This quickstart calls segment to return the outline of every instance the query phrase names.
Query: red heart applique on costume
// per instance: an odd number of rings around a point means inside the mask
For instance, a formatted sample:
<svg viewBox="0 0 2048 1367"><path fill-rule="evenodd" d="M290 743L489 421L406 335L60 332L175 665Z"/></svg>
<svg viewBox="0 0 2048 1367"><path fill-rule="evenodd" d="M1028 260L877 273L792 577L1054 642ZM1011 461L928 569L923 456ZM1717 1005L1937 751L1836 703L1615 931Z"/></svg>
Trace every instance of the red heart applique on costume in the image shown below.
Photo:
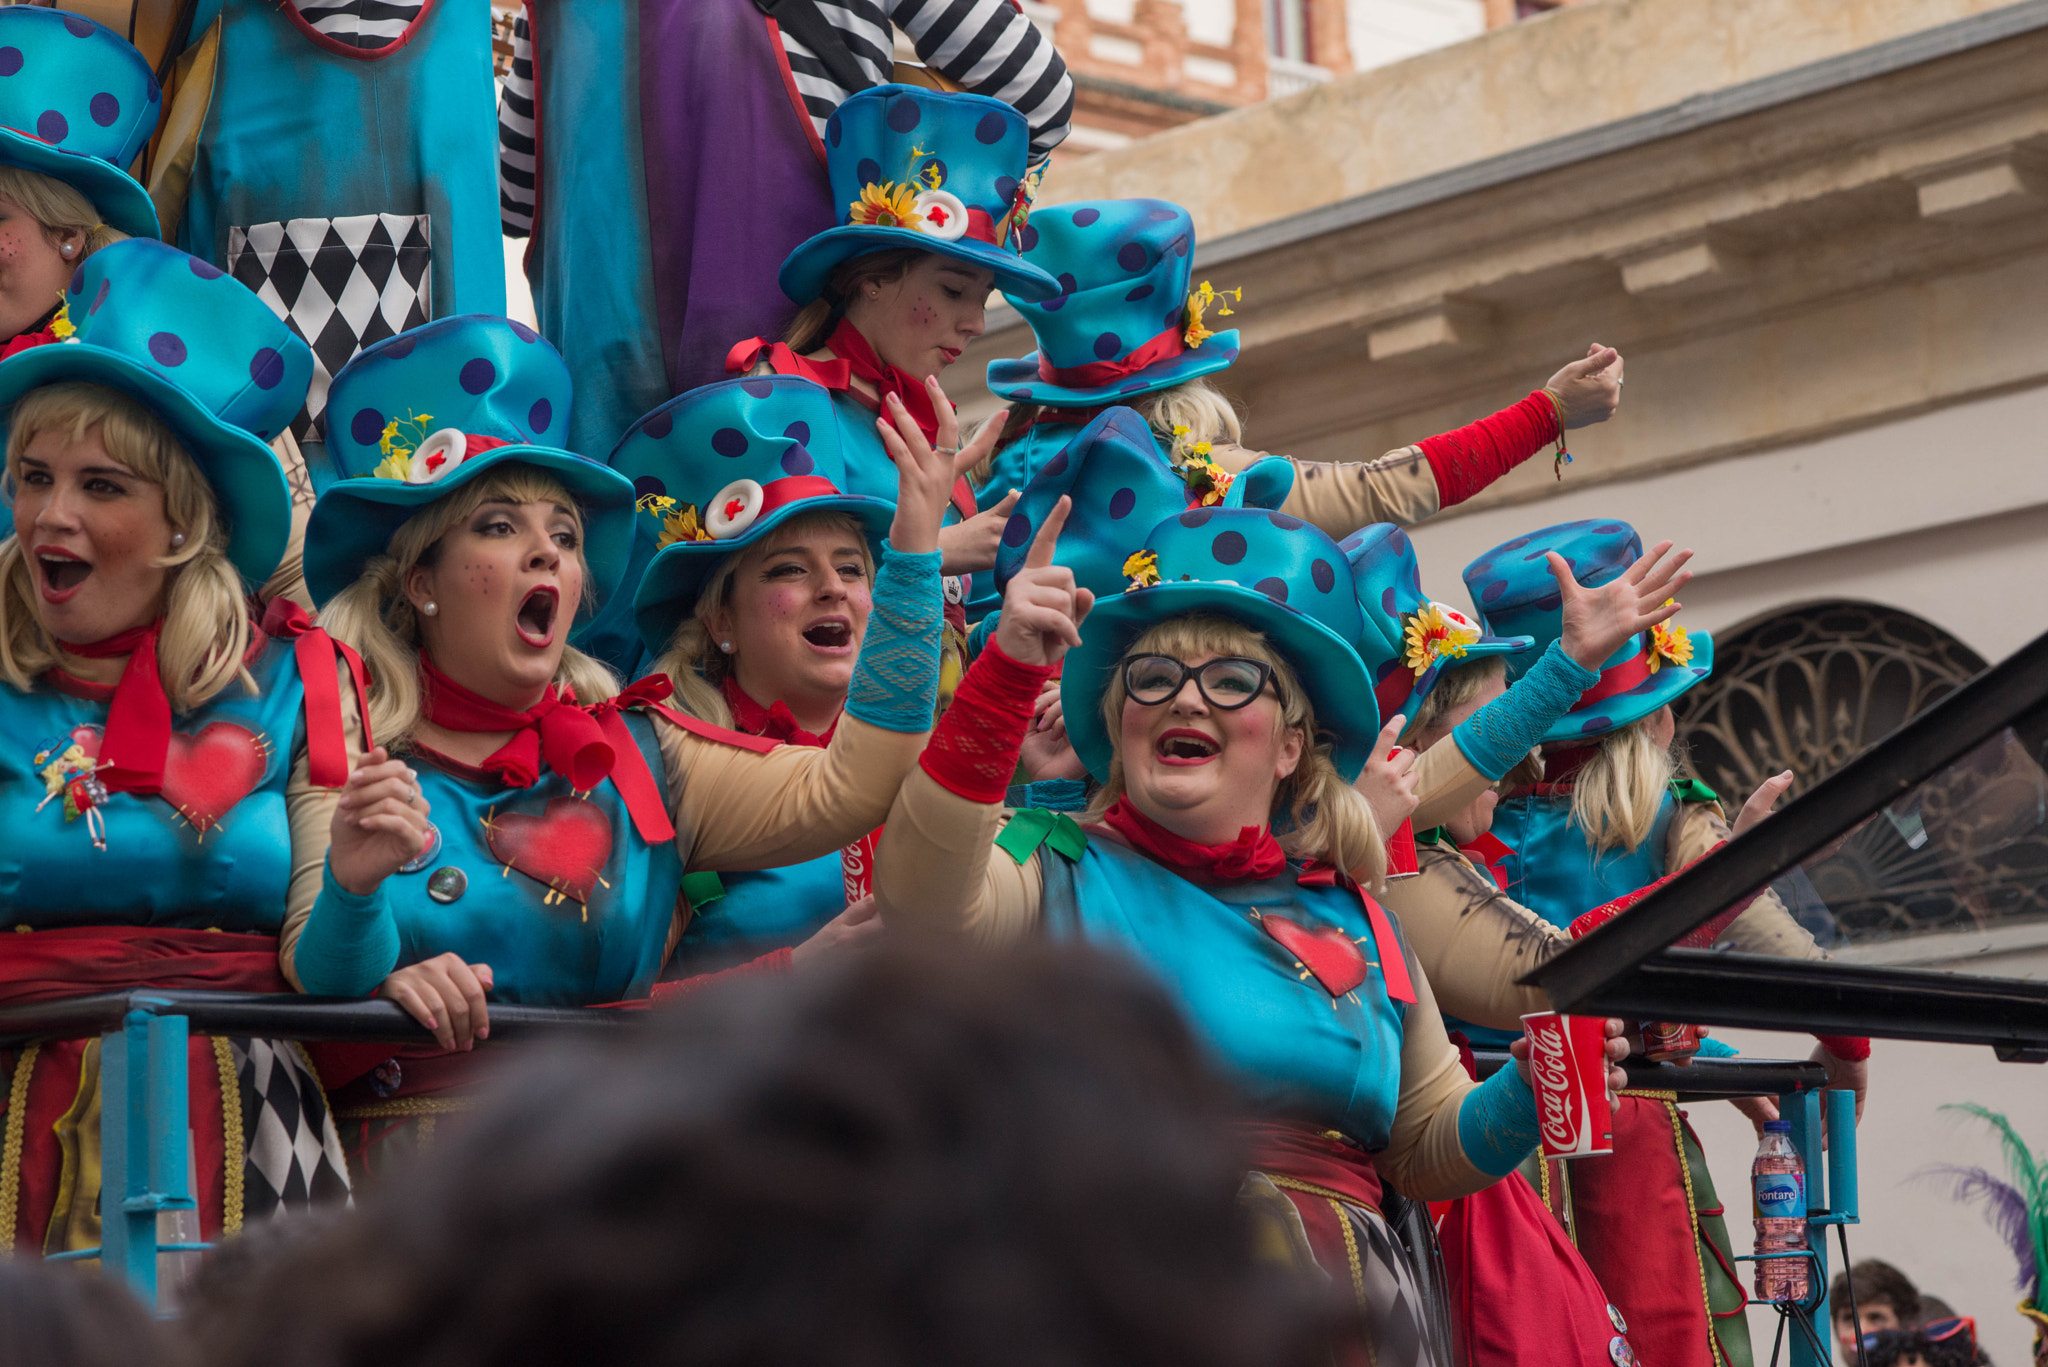
<svg viewBox="0 0 2048 1367"><path fill-rule="evenodd" d="M202 836L218 825L228 812L261 783L270 751L260 736L239 724L212 721L195 735L173 731L168 742L161 794ZM72 737L90 758L97 759L102 737L102 727L82 725L73 729Z"/></svg>
<svg viewBox="0 0 2048 1367"><path fill-rule="evenodd" d="M1279 915L1262 912L1259 923L1271 937L1296 957L1333 997L1343 996L1367 981L1369 965L1357 942L1336 927L1324 925L1311 928Z"/></svg>
<svg viewBox="0 0 2048 1367"><path fill-rule="evenodd" d="M550 799L539 816L518 813L490 814L483 821L488 848L496 860L538 881L550 889L544 903L571 899L586 906L593 889L604 881L600 875L613 846L612 824L601 809L583 798L557 797Z"/></svg>

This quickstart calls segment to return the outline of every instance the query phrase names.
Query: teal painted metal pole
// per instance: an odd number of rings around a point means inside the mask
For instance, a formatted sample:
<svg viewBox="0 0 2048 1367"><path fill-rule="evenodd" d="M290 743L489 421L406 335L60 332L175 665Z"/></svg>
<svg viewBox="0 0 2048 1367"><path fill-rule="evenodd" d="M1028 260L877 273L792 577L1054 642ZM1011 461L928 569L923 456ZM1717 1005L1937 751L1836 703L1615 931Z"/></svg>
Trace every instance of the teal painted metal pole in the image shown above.
<svg viewBox="0 0 2048 1367"><path fill-rule="evenodd" d="M1781 1114L1790 1122L1792 1140L1801 1157L1806 1176L1811 1287L1808 1298L1798 1305L1785 1307L1793 1321L1790 1346L1790 1367L1831 1367L1827 1345L1831 1329L1827 1293L1829 1270L1825 1239L1826 1225L1814 1220L1828 1212L1826 1177L1828 1170L1824 1153L1821 1092L1807 1091L1780 1098Z"/></svg>
<svg viewBox="0 0 2048 1367"><path fill-rule="evenodd" d="M1825 1093L1828 1152L1829 1208L1833 1223L1860 1223L1860 1208L1857 1174L1857 1154L1854 1091L1836 1088Z"/></svg>
<svg viewBox="0 0 2048 1367"><path fill-rule="evenodd" d="M195 1206L188 1176L189 1119L187 1077L187 1024L184 1016L158 1016L136 1009L125 1017L122 1029L101 1036L102 1270L123 1278L140 1299L153 1306L157 1300L158 1212Z"/></svg>

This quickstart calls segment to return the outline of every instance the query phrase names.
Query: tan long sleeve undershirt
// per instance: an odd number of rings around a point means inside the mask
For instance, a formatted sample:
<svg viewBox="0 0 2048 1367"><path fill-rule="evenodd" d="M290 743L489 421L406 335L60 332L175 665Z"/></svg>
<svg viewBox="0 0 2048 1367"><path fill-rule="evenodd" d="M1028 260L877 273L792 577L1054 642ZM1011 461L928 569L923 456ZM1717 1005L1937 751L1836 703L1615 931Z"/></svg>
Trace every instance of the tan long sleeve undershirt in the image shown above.
<svg viewBox="0 0 2048 1367"><path fill-rule="evenodd" d="M947 791L920 768L913 768L897 792L877 853L874 888L880 913L888 926L989 945L1009 943L1038 930L1042 907L1041 851L1019 865L1007 856L992 858L993 842L1012 814L998 805L975 802ZM1419 1000L1406 1014L1401 1059L1401 1084L1389 1147L1374 1160L1385 1176L1407 1195L1424 1200L1449 1199L1481 1189L1495 1181L1467 1160L1458 1138L1459 1113L1465 1094L1474 1088L1444 1030L1425 972L1410 952L1411 972Z"/></svg>
<svg viewBox="0 0 2048 1367"><path fill-rule="evenodd" d="M1572 942L1568 933L1496 889L1489 877L1449 844L1418 847L1419 874L1390 881L1382 901L1393 912L1445 1011L1472 1024L1510 1031L1519 1030L1521 1015L1550 1009L1547 997L1539 988L1519 986L1516 980L1555 956Z"/></svg>
<svg viewBox="0 0 2048 1367"><path fill-rule="evenodd" d="M1790 913L1776 893L1766 888L1717 939L1715 944L1743 953L1800 959L1826 959L1826 953ZM1667 829L1665 866L1668 871L1680 870L1731 836L1730 828L1719 803L1682 803Z"/></svg>
<svg viewBox="0 0 2048 1367"><path fill-rule="evenodd" d="M1365 526L1388 521L1409 528L1439 512L1439 492L1434 473L1419 447L1407 446L1370 460L1351 462L1312 462L1284 456L1296 469L1295 485L1279 510L1307 522L1338 541ZM1212 460L1234 473L1269 454L1221 442L1213 447Z"/></svg>
<svg viewBox="0 0 2048 1367"><path fill-rule="evenodd" d="M280 970L296 989L303 991L295 970L295 947L321 889L333 817L342 790L316 786L310 781L308 753L302 744L294 753L286 794L291 848L291 871L285 917L279 936ZM363 724L357 708L354 682L345 663L336 663L345 747L350 774L359 766L365 754Z"/></svg>

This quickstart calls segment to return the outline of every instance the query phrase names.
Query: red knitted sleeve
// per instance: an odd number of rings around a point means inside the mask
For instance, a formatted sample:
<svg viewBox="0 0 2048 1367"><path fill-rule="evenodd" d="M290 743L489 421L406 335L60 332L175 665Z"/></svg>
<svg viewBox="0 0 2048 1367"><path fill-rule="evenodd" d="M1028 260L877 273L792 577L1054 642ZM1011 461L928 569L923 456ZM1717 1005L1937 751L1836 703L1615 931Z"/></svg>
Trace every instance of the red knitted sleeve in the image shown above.
<svg viewBox="0 0 2048 1367"><path fill-rule="evenodd" d="M1816 1034L1815 1038L1829 1054L1846 1061L1860 1061L1868 1059L1871 1053L1871 1044L1867 1037L1852 1037Z"/></svg>
<svg viewBox="0 0 2048 1367"><path fill-rule="evenodd" d="M1555 405L1541 389L1515 405L1457 430L1424 439L1419 445L1430 464L1438 486L1440 508L1449 508L1471 497L1561 436Z"/></svg>
<svg viewBox="0 0 2048 1367"><path fill-rule="evenodd" d="M948 791L975 802L1000 804L1013 777L1041 686L1055 672L1052 666L1029 666L1007 656L993 640L989 642L963 677L944 716L939 721L919 763L927 774Z"/></svg>

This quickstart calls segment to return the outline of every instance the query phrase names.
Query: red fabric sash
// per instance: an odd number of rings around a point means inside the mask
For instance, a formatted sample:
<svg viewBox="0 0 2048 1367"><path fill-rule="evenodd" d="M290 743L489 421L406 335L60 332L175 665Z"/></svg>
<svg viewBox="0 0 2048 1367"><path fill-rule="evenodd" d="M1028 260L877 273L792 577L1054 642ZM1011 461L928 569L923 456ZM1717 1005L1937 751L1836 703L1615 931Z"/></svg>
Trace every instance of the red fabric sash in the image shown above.
<svg viewBox="0 0 2048 1367"><path fill-rule="evenodd" d="M746 375L765 355L773 374L799 376L830 390L846 390L853 370L846 360L813 361L796 353L785 344L756 337L739 342L729 352L724 366L729 375Z"/></svg>
<svg viewBox="0 0 2048 1367"><path fill-rule="evenodd" d="M67 997L144 988L290 993L292 989L279 970L275 936L157 927L81 926L8 933L0 960L0 1001L17 1006Z"/></svg>
<svg viewBox="0 0 2048 1367"><path fill-rule="evenodd" d="M765 708L739 687L734 679L729 676L721 682L721 691L733 713L736 728L753 735L770 737L796 745L822 748L828 744L836 728L836 721L822 733L810 733L797 723L786 703L779 700Z"/></svg>
<svg viewBox="0 0 2048 1367"><path fill-rule="evenodd" d="M323 788L343 787L349 774L337 674L337 658L347 662L353 682L366 752L375 745L369 730L366 671L360 656L350 647L334 640L297 604L281 596L269 603L260 627L271 638L291 641L303 688L310 782Z"/></svg>
<svg viewBox="0 0 2048 1367"><path fill-rule="evenodd" d="M82 643L58 642L61 650L83 659L128 658L111 700L99 754L102 779L108 790L153 795L160 793L171 733L172 710L161 681L156 646L163 622L159 620L98 641Z"/></svg>
<svg viewBox="0 0 2048 1367"><path fill-rule="evenodd" d="M1121 359L1095 362L1072 367L1054 367L1041 349L1038 367L1039 376L1042 381L1068 388L1097 388L1184 353L1187 349L1183 327L1175 325L1151 338Z"/></svg>
<svg viewBox="0 0 2048 1367"><path fill-rule="evenodd" d="M1357 893L1366 914L1389 997L1393 1000L1413 1005L1418 999L1402 948L1387 912L1357 883L1333 868L1319 863L1312 863L1303 870L1297 881L1302 886L1349 886Z"/></svg>
<svg viewBox="0 0 2048 1367"><path fill-rule="evenodd" d="M1505 885L1503 862L1514 853L1514 849L1488 831L1482 834L1469 844L1458 847L1461 853L1486 870L1498 888Z"/></svg>
<svg viewBox="0 0 2048 1367"><path fill-rule="evenodd" d="M1646 647L1633 658L1603 671L1599 682L1581 694L1571 710L1577 712L1607 698L1636 687L1651 676L1652 650Z"/></svg>
<svg viewBox="0 0 2048 1367"><path fill-rule="evenodd" d="M26 350L34 347L56 343L58 339L47 324L38 330L20 333L0 348L0 361Z"/></svg>
<svg viewBox="0 0 2048 1367"><path fill-rule="evenodd" d="M1237 1126L1252 1146L1251 1166L1254 1170L1307 1182L1337 1193L1350 1203L1378 1212L1382 1201L1382 1182L1367 1153L1325 1132L1298 1123L1264 1120L1243 1120Z"/></svg>
<svg viewBox="0 0 2048 1367"><path fill-rule="evenodd" d="M1134 849L1179 872L1196 875L1196 879L1221 883L1272 879L1285 869L1285 854L1267 826L1244 826L1234 842L1218 845L1204 845L1179 836L1144 815L1123 797L1103 813L1102 823L1118 833Z"/></svg>
<svg viewBox="0 0 2048 1367"><path fill-rule="evenodd" d="M614 698L586 708L549 685L541 703L526 712L506 707L467 689L441 672L423 652L419 658L423 716L437 726L460 733L514 732L511 739L478 766L512 787L530 787L545 769L564 776L578 793L587 792L609 777L619 791L642 838L654 844L674 837L660 787L618 714L620 709L656 704L667 697L672 687L664 674L640 680Z"/></svg>

